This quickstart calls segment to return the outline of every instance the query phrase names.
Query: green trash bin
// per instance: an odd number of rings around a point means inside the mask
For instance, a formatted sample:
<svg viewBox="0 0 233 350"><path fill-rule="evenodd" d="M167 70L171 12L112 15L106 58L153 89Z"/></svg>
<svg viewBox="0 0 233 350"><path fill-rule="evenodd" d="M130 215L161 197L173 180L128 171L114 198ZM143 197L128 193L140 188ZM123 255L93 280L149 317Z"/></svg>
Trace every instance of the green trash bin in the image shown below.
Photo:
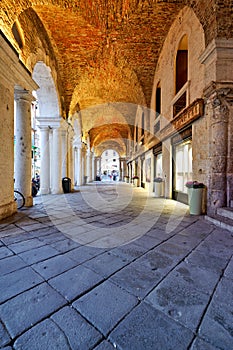
<svg viewBox="0 0 233 350"><path fill-rule="evenodd" d="M190 182L185 185L188 187L188 198L189 210L191 215L201 215L202 213L202 201L203 191L204 185L195 181L194 182Z"/></svg>
<svg viewBox="0 0 233 350"><path fill-rule="evenodd" d="M154 197L157 197L158 198L162 196L163 192L163 179L160 177L156 177L154 180Z"/></svg>

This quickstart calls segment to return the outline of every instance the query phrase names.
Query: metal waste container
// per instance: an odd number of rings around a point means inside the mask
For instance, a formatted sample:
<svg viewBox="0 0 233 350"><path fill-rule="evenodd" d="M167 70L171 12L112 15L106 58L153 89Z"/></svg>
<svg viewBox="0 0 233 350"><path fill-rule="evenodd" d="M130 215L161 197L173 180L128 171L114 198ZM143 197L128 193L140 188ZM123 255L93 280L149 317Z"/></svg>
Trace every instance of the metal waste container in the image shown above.
<svg viewBox="0 0 233 350"><path fill-rule="evenodd" d="M71 179L67 177L64 177L62 180L62 184L63 192L66 193L70 193L71 191Z"/></svg>

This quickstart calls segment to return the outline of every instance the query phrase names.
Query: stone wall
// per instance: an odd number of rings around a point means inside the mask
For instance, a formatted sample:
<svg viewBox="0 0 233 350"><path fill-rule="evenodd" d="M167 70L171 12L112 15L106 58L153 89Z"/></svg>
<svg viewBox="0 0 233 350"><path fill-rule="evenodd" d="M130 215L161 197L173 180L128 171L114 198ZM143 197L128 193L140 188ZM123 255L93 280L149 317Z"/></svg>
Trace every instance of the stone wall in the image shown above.
<svg viewBox="0 0 233 350"><path fill-rule="evenodd" d="M172 113L171 102L175 95L175 62L177 49L180 41L185 34L188 36L188 80L190 80L189 95L189 102L192 103L196 98L201 97L204 86L204 66L199 62L199 57L203 52L205 48L204 37L204 33L200 23L194 13L190 8L186 7L179 14L176 20L173 24L164 43L162 51L159 58L155 74L154 85L152 96L152 103L151 108L155 110L155 100L154 98L157 85L160 81L161 89L161 102L162 100L161 111L162 117L161 124L161 128L165 126L167 122L173 118Z"/></svg>

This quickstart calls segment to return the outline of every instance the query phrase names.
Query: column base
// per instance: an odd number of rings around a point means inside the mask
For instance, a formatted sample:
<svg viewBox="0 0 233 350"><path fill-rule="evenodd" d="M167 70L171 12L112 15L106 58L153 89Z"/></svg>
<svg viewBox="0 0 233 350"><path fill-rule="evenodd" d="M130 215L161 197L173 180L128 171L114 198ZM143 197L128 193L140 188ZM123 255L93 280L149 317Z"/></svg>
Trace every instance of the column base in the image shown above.
<svg viewBox="0 0 233 350"><path fill-rule="evenodd" d="M17 206L15 201L13 201L4 205L0 206L0 220L1 220L8 217L13 215L13 214L17 212Z"/></svg>
<svg viewBox="0 0 233 350"><path fill-rule="evenodd" d="M58 188L59 189L53 189L51 190L51 194L60 194L64 193L62 189Z"/></svg>
<svg viewBox="0 0 233 350"><path fill-rule="evenodd" d="M44 195L49 194L51 193L50 188L40 188L40 194Z"/></svg>
<svg viewBox="0 0 233 350"><path fill-rule="evenodd" d="M33 206L33 197L31 196L27 196L29 197L25 197L25 207L29 207Z"/></svg>

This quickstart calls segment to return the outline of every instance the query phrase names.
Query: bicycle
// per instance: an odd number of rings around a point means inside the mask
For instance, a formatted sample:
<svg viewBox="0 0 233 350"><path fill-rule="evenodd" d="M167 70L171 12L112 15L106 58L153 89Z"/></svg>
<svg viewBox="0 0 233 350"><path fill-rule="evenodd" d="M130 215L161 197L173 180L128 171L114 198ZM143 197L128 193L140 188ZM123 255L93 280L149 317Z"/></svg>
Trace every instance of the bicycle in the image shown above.
<svg viewBox="0 0 233 350"><path fill-rule="evenodd" d="M25 204L25 198L22 193L17 190L14 190L14 201L18 202L17 203L17 209L21 209Z"/></svg>

